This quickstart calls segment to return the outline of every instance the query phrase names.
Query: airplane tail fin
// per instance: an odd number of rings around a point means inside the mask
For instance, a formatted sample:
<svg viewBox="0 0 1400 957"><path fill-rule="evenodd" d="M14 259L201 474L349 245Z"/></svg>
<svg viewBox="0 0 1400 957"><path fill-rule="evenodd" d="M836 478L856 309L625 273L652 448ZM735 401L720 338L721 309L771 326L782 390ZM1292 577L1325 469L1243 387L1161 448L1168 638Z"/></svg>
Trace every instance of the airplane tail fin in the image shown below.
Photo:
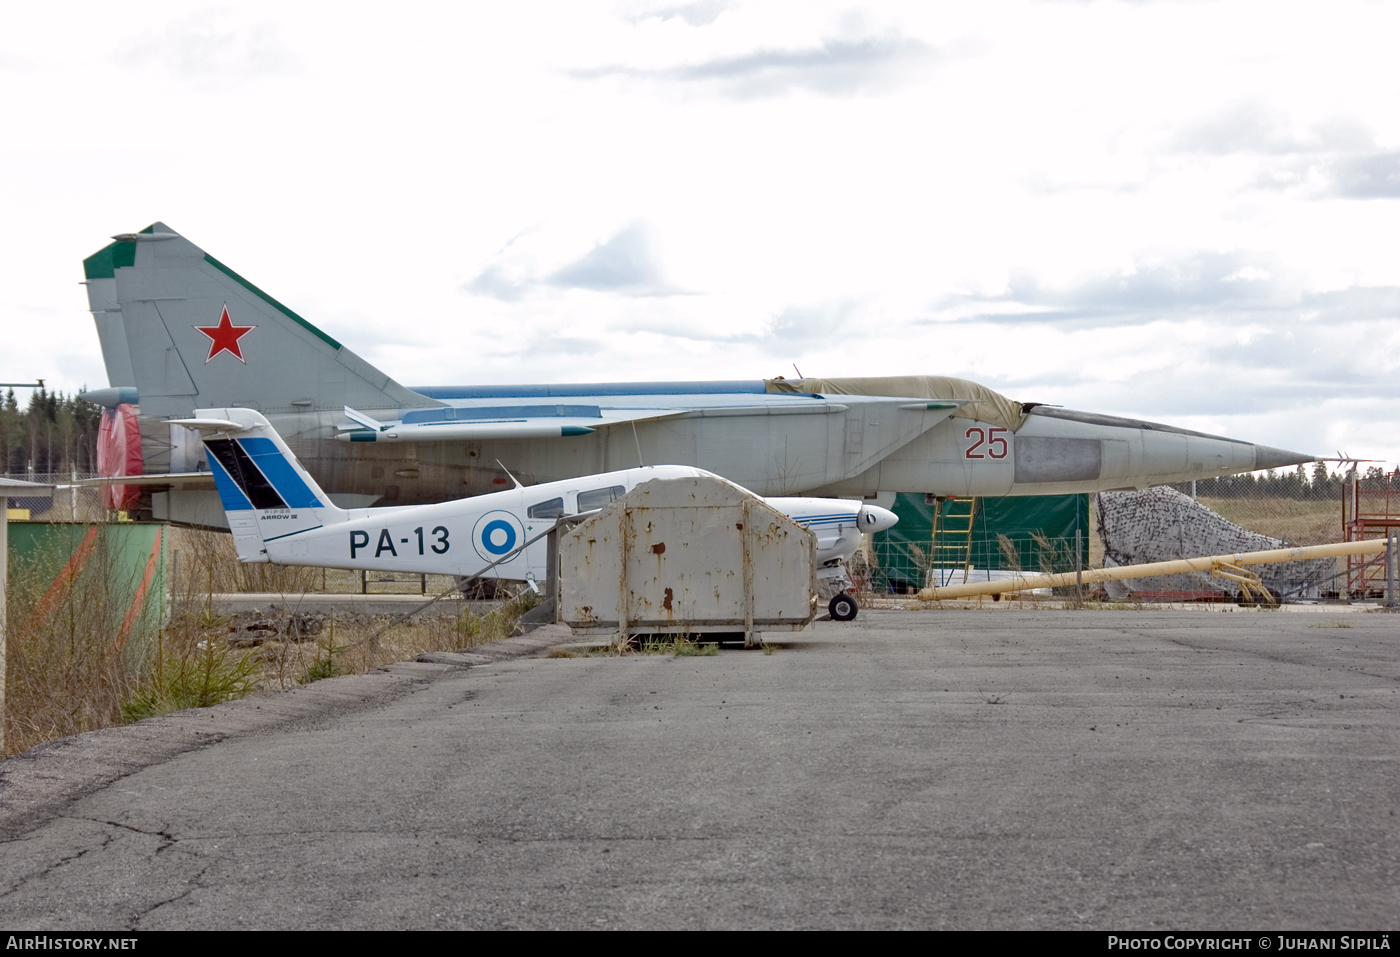
<svg viewBox="0 0 1400 957"><path fill-rule="evenodd" d="M196 407L247 407L267 413L341 411L346 404L358 409L387 410L437 406L443 404L405 388L343 346L339 342L163 224L157 222L139 233L117 235L113 242L84 261L86 283L111 387L135 387L143 416L189 416Z"/></svg>
<svg viewBox="0 0 1400 957"><path fill-rule="evenodd" d="M241 562L268 562L267 542L291 538L301 533L348 520L348 512L333 505L264 416L253 410L238 408L197 409L193 419L175 420L178 424L199 430Z"/></svg>

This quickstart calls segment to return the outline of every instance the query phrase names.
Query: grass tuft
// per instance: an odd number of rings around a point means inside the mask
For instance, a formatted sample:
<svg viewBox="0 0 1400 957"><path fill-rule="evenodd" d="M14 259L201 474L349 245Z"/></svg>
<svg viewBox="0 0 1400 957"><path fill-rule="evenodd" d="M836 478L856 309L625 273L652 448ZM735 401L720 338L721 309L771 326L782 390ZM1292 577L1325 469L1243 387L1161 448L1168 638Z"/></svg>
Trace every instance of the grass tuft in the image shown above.
<svg viewBox="0 0 1400 957"><path fill-rule="evenodd" d="M257 689L259 666L257 661L249 654L236 655L213 639L199 642L193 656L168 657L158 663L157 669L146 683L121 705L122 721L129 723L157 715L210 706L241 697Z"/></svg>
<svg viewBox="0 0 1400 957"><path fill-rule="evenodd" d="M687 636L678 636L672 644L673 653L677 656L715 656L719 654L718 643L699 643Z"/></svg>
<svg viewBox="0 0 1400 957"><path fill-rule="evenodd" d="M343 647L337 648L335 644L335 624L333 619L330 624L327 640L316 643L320 653L309 663L297 681L300 686L344 674L337 656L347 650Z"/></svg>
<svg viewBox="0 0 1400 957"><path fill-rule="evenodd" d="M532 591L527 590L481 616L469 609L463 611L457 622L457 631L464 641L464 648L505 639L512 636L519 624L521 616L539 603L539 598Z"/></svg>

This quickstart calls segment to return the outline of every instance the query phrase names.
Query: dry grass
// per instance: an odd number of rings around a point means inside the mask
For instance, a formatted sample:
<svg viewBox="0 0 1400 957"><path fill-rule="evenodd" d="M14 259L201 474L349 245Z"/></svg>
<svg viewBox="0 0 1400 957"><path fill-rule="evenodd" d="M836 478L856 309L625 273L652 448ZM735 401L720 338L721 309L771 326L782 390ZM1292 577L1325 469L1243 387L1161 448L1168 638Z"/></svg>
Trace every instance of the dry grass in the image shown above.
<svg viewBox="0 0 1400 957"><path fill-rule="evenodd" d="M1198 501L1233 523L1250 530L1299 545L1319 544L1342 541L1340 504L1336 501L1305 501L1282 498L1212 498L1200 497Z"/></svg>
<svg viewBox="0 0 1400 957"><path fill-rule="evenodd" d="M190 634L185 644L199 651L205 643L220 643L229 648L229 657L244 656L254 664L253 677L257 690L285 689L339 675L363 673L428 652L461 650L504 639L514 633L521 615L537 602L533 593L528 592L504 602L483 616L468 609L459 616L414 617L385 629L392 615L315 616L307 619L320 627L310 638L299 634L286 617L272 620L259 616L209 616L201 607L173 617L167 630ZM246 650L230 646L239 644L254 645Z"/></svg>
<svg viewBox="0 0 1400 957"><path fill-rule="evenodd" d="M65 587L41 569L63 568L68 554L42 556L34 564L12 563L9 569L5 727L6 752L19 751L51 739L110 725L120 720L122 703L134 692L157 630L145 620L124 622L135 580L142 570L119 565L107 548L101 525L85 566Z"/></svg>
<svg viewBox="0 0 1400 957"><path fill-rule="evenodd" d="M668 636L657 636L644 640L636 650L642 654L685 656L713 656L719 654L719 645L713 642L704 643L696 641L692 636L683 634L672 637Z"/></svg>
<svg viewBox="0 0 1400 957"><path fill-rule="evenodd" d="M322 570L308 567L265 564L246 564L239 562L231 535L187 529L171 528L171 560L178 565L177 598L187 602L204 595L226 593L299 593L318 590Z"/></svg>
<svg viewBox="0 0 1400 957"><path fill-rule="evenodd" d="M169 527L171 563L178 565L177 586L180 598L189 601L201 595L227 593L264 593L297 595L307 593L347 594L361 591L360 577L357 571L265 564L243 564L239 562L230 535L193 529ZM378 594L415 594L424 591L419 575L370 572L368 592ZM428 575L426 592L434 595L452 586L452 576Z"/></svg>
<svg viewBox="0 0 1400 957"><path fill-rule="evenodd" d="M701 642L687 634L673 636L667 635L635 636L628 642L615 641L587 645L557 646L547 653L546 658L620 657L636 655L685 657L690 656L716 656L721 652L716 642Z"/></svg>
<svg viewBox="0 0 1400 957"><path fill-rule="evenodd" d="M426 652L463 649L508 637L535 599L533 593L506 602L487 614L414 618L384 630L390 616L310 617L320 628L288 627L288 619L257 621L258 630L245 628L261 616L234 617L220 612L214 595L242 591L279 592L293 598L319 583L320 570L238 564L229 536L185 532L176 541L183 561L165 622L165 594L149 595L146 614L126 622L135 579L145 570L111 561L102 541L103 526L99 526L97 542L82 573L56 592L51 569L63 566L68 554L10 566L4 754L17 753L49 740L187 708L212 705L257 691L283 689L339 674L361 673Z"/></svg>

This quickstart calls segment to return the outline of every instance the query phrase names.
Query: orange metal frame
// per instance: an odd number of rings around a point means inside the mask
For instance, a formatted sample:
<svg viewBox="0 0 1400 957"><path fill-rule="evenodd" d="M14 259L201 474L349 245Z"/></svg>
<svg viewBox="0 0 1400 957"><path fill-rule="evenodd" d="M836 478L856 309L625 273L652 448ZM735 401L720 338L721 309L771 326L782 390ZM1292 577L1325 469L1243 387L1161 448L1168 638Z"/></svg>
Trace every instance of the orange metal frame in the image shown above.
<svg viewBox="0 0 1400 957"><path fill-rule="evenodd" d="M1344 540L1349 542L1400 535L1400 469L1384 475L1381 479L1360 479L1353 471L1347 481L1343 502L1343 526ZM1365 556L1347 556L1347 590L1352 597L1383 597L1385 588L1385 568L1381 561L1368 566Z"/></svg>

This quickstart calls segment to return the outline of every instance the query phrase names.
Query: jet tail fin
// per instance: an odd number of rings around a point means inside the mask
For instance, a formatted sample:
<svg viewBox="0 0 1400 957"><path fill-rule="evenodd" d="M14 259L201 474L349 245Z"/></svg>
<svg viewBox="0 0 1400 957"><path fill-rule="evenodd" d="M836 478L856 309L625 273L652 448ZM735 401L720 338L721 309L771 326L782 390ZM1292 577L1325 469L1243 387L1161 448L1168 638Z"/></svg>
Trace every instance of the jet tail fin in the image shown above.
<svg viewBox="0 0 1400 957"><path fill-rule="evenodd" d="M253 410L238 408L197 409L193 419L176 420L176 424L199 430L241 562L268 562L267 542L294 538L297 534L348 521L348 512L333 505L264 416Z"/></svg>
<svg viewBox="0 0 1400 957"><path fill-rule="evenodd" d="M163 224L156 223L141 232L117 235L111 244L84 260L86 285L112 387L135 386L144 416L189 416L196 406L253 407L267 414L341 410L345 405L375 410L435 407L444 404L405 388L308 321Z"/></svg>

